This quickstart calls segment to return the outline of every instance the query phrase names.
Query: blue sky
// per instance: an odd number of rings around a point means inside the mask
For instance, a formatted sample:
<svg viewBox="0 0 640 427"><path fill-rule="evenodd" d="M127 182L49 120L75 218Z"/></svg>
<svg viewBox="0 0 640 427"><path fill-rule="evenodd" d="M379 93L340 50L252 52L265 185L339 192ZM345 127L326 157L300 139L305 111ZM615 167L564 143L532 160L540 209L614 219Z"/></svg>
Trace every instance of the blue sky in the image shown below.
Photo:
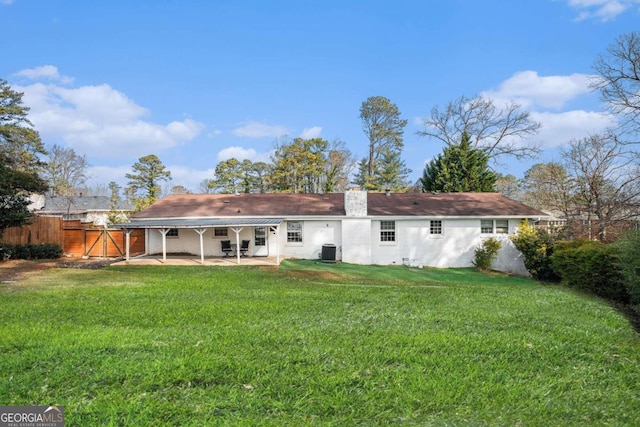
<svg viewBox="0 0 640 427"><path fill-rule="evenodd" d="M72 148L89 159L92 186L114 180L124 185L134 162L143 155L156 154L173 174L171 185L183 185L195 192L203 179L212 178L216 163L231 157L268 160L274 141L303 136L342 140L358 158L365 156L367 144L358 115L361 103L371 96L385 96L395 103L408 121L403 157L416 180L427 161L442 151L442 144L417 135L433 107L444 108L447 103L460 97L487 96L499 103L511 99L519 104L544 126L535 139L546 149L538 159L530 161L505 160L496 171L521 176L534 162L555 160L559 146L612 125L597 95L587 89L593 62L619 35L640 29L640 0L576 0L316 1L181 1L146 0L126 1L0 0L1 53L0 76L22 93L31 119L47 147L56 144Z"/></svg>

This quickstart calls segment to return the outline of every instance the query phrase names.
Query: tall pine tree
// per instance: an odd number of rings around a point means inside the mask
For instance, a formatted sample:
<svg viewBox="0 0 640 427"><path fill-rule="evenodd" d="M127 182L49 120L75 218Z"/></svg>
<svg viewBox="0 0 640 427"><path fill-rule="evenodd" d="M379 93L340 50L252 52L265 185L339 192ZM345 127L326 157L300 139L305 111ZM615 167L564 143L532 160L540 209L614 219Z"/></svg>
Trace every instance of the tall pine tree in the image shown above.
<svg viewBox="0 0 640 427"><path fill-rule="evenodd" d="M38 157L47 153L38 134L27 117L29 109L22 102L22 93L14 91L5 80L0 79L0 238L5 228L21 225L29 221L31 213L28 209L29 201L28 196L33 193L40 193L47 190L48 184L39 176L44 164Z"/></svg>
<svg viewBox="0 0 640 427"><path fill-rule="evenodd" d="M156 155L151 154L141 157L132 167L133 173L129 173L125 175L128 180L127 193L132 200L136 211L141 210L151 205L160 197L161 193L160 182L171 180L171 173L165 167Z"/></svg>
<svg viewBox="0 0 640 427"><path fill-rule="evenodd" d="M490 170L488 166L489 156L481 149L473 148L470 143L470 136L464 132L460 144L446 147L443 152L436 159L432 159L425 167L421 181L423 192L491 192L495 191L496 174Z"/></svg>
<svg viewBox="0 0 640 427"><path fill-rule="evenodd" d="M353 182L366 190L375 191L380 191L388 189L396 191L405 191L407 186L406 179L410 171L405 165L401 158L402 149L404 145L403 140L404 129L408 120L402 119L398 107L385 97L377 96L369 98L361 104L360 115L363 125L363 130L369 142L368 156L362 159L358 165L358 171Z"/></svg>

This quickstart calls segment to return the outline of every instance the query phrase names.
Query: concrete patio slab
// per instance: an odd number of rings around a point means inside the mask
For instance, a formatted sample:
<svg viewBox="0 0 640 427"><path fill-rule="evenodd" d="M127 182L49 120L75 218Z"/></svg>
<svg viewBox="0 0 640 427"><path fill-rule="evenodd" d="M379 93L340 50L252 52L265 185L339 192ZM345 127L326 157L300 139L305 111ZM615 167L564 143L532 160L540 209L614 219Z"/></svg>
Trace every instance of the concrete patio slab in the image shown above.
<svg viewBox="0 0 640 427"><path fill-rule="evenodd" d="M268 266L277 267L278 265L276 257L241 257L239 265L236 257L209 257L205 258L203 263L198 255L167 255L165 263L163 262L162 255L143 255L145 256L135 257L130 259L128 264L124 259L110 264L113 266L136 265L154 265L161 266L165 265L182 266L190 266L194 265L205 266Z"/></svg>

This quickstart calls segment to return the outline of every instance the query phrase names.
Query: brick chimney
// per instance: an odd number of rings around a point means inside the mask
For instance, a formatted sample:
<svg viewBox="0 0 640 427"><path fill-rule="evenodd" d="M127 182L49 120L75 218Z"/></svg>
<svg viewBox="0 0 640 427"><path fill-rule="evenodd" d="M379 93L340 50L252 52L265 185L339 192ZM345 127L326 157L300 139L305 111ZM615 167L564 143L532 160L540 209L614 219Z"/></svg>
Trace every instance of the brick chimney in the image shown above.
<svg viewBox="0 0 640 427"><path fill-rule="evenodd" d="M345 201L345 211L347 217L363 217L367 216L367 191L348 191L344 193Z"/></svg>

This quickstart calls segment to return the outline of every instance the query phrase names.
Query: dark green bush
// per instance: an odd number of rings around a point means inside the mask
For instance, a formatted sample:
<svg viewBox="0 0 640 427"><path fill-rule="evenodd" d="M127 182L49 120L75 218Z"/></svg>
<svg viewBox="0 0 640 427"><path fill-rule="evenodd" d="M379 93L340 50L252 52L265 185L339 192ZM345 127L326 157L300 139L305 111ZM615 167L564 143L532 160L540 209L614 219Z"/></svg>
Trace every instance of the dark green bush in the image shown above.
<svg viewBox="0 0 640 427"><path fill-rule="evenodd" d="M619 267L619 252L614 246L590 241L574 241L570 242L556 242L554 253L550 257L552 268L562 278L563 282L569 286L615 302L628 303L631 298L625 284L623 272Z"/></svg>
<svg viewBox="0 0 640 427"><path fill-rule="evenodd" d="M534 279L545 281L557 281L560 279L551 266L550 257L553 253L555 244L559 236L555 233L550 233L542 229L537 228L531 225L525 220L518 228L517 233L510 238L516 248L522 253L525 267Z"/></svg>
<svg viewBox="0 0 640 427"><path fill-rule="evenodd" d="M640 232L636 232L628 235L622 239L612 244L618 254L618 261L617 265L624 278L624 283L630 298L630 303L636 312L640 314Z"/></svg>
<svg viewBox="0 0 640 427"><path fill-rule="evenodd" d="M11 249L7 246L0 246L0 261L9 259L10 258L12 254Z"/></svg>
<svg viewBox="0 0 640 427"><path fill-rule="evenodd" d="M489 270L492 264L496 257L498 252L502 245L500 241L494 238L490 238L483 241L481 245L476 248L474 254L474 259L473 263L476 268L480 270Z"/></svg>
<svg viewBox="0 0 640 427"><path fill-rule="evenodd" d="M31 259L31 246L33 245L15 245L10 247L12 252L12 258L15 259Z"/></svg>
<svg viewBox="0 0 640 427"><path fill-rule="evenodd" d="M43 244L13 245L6 245L1 248L0 253L1 254L5 253L9 255L11 259L53 259L61 257L63 253L62 249L58 244L45 243Z"/></svg>

